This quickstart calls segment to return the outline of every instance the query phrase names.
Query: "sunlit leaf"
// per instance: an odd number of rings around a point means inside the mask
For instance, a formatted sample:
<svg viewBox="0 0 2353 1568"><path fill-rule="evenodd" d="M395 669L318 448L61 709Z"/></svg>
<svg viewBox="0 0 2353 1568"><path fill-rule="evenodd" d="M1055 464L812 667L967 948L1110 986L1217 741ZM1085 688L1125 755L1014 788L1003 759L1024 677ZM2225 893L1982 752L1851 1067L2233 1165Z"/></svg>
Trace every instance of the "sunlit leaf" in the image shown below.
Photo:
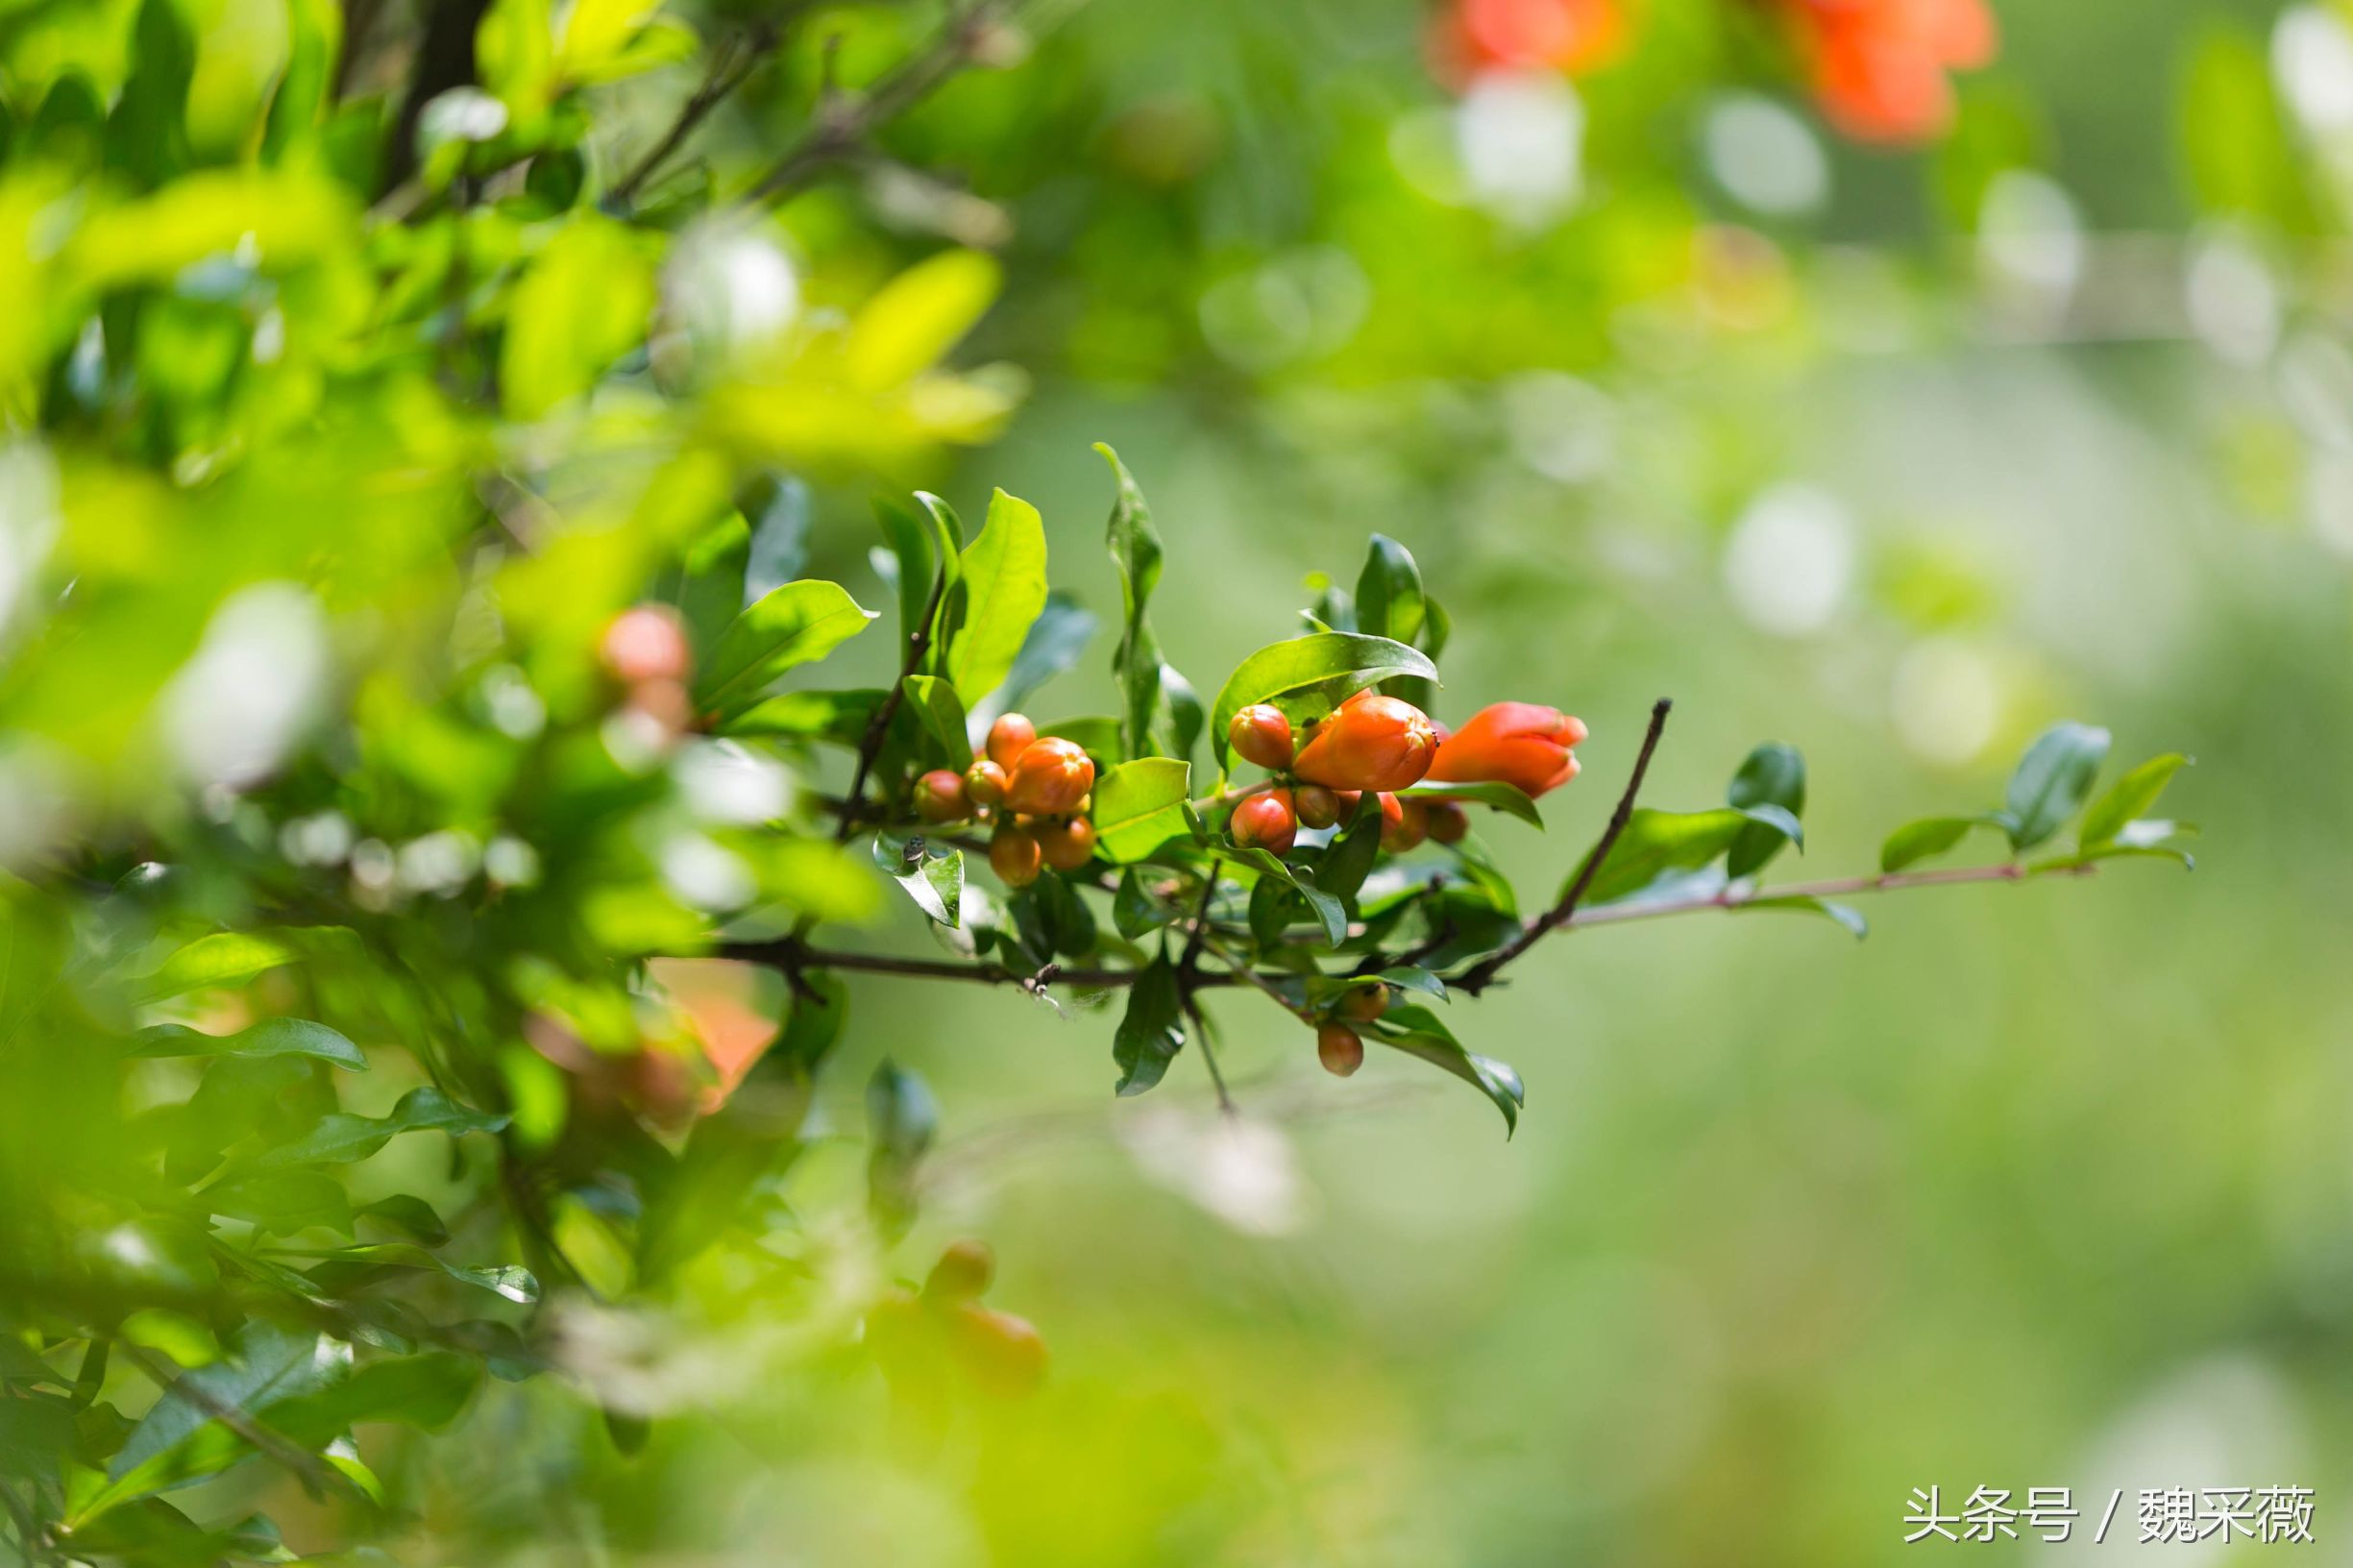
<svg viewBox="0 0 2353 1568"><path fill-rule="evenodd" d="M994 492L981 532L963 552L961 566L962 621L947 650L946 674L968 705L986 696L1005 679L1047 600L1046 545L1042 521L1035 507L1000 490Z"/></svg>
<svg viewBox="0 0 2353 1568"><path fill-rule="evenodd" d="M2153 807L2175 773L2190 762L2182 753L2167 753L2146 760L2129 771L2086 809L2080 828L2079 843L2087 850L2117 841L2128 826Z"/></svg>
<svg viewBox="0 0 2353 1568"><path fill-rule="evenodd" d="M340 1033L314 1021L286 1017L267 1018L233 1035L208 1035L177 1023L153 1026L134 1038L127 1056L159 1058L220 1056L253 1058L298 1056L328 1062L350 1070L366 1070L368 1064L359 1048Z"/></svg>
<svg viewBox="0 0 2353 1568"><path fill-rule="evenodd" d="M1266 702L1283 710L1295 725L1326 715L1349 696L1392 675L1416 675L1435 680L1436 669L1426 655L1403 644L1381 637L1325 631L1268 646L1246 658L1222 687L1210 715L1210 739L1222 765L1228 754L1227 732L1234 715L1245 706Z"/></svg>
<svg viewBox="0 0 2353 1568"><path fill-rule="evenodd" d="M1190 769L1186 762L1165 758L1144 758L1115 767L1096 780L1091 817L1100 854L1116 864L1141 860L1171 839L1188 835L1189 831L1184 812Z"/></svg>
<svg viewBox="0 0 2353 1568"><path fill-rule="evenodd" d="M862 632L874 618L835 582L806 578L776 589L747 608L723 630L697 676L694 695L699 707L729 717L754 706L767 684L796 666L822 658L843 643Z"/></svg>

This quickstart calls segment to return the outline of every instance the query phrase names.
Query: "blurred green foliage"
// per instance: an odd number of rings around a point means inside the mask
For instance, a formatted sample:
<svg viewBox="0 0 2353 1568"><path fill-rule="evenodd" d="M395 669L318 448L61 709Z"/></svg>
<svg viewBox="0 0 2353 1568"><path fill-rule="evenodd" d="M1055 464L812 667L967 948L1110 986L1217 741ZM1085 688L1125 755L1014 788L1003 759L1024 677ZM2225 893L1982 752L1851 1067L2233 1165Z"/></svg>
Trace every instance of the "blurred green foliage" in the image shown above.
<svg viewBox="0 0 2353 1568"><path fill-rule="evenodd" d="M678 5L527 0L0 0L0 1544L25 1561L1813 1562L1894 1556L1912 1486L2316 1484L2327 1525L2349 1473L2342 822L2353 424L2341 238L2353 180L2353 12L2331 0L2005 5L2001 64L1963 79L1951 135L1899 156L1826 134L1762 7L1651 0L1628 55L1590 76L1450 74L1417 4ZM1345 1086L1313 1071L1300 1022L1240 989L1185 1001L1176 929L1217 850L1254 965L1366 925L1458 978L1576 874L1661 692L1678 709L1630 833L1594 870L1593 923L1749 884L2026 852L2053 870L2176 847L2168 782L2217 843L2196 875L1931 892L1884 908L1862 953L1815 921L1644 920L1554 937L1476 1009L1411 997L1370 1032L1470 1079L1489 1105L1385 1054ZM1372 837L1260 864L1192 833L1235 705L1298 692L1301 721L1375 678L1458 725L1488 695L1572 706L1593 723L1587 777L1542 810L1492 787L1469 847L1372 872ZM1053 676L1044 725L1096 756L1104 891L997 894L958 853L838 840L827 800L889 800ZM1122 1025L1098 993L714 962L840 923L867 953L1147 969ZM616 638L616 616L645 600L675 607L692 674ZM1386 649L1290 669L1317 626L1438 657L1445 685ZM941 1248L982 1233L1005 1278L959 1284ZM1222 1116L1189 1053L1213 1041L1241 1115ZM940 630L928 666L895 687L915 626Z"/></svg>

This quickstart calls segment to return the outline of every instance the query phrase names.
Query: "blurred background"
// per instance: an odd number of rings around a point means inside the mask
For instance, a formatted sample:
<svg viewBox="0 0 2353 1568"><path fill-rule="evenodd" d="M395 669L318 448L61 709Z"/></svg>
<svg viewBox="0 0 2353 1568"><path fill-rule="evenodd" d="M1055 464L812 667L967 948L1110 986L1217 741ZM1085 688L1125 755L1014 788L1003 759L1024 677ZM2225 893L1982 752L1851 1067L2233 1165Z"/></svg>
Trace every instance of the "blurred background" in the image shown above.
<svg viewBox="0 0 2353 1568"><path fill-rule="evenodd" d="M975 516L997 485L1042 509L1058 585L1115 621L1100 439L1148 491L1170 555L1155 609L1169 658L1208 690L1247 651L1294 631L1311 573L1351 580L1370 531L1402 540L1455 618L1440 720L1507 697L1560 705L1590 723L1583 777L1545 803L1553 831L1482 826L1530 901L1556 885L1607 815L1655 697L1677 704L1645 799L1704 807L1756 742L1798 745L1811 765L1803 877L1874 870L1884 832L1914 816L1992 806L2024 740L2061 717L2111 726L2121 757L2190 752L2168 807L2202 827L2196 870L2129 861L2093 877L1874 897L1861 946L1826 923L1709 914L1558 937L1454 1025L1523 1072L1528 1110L1507 1142L1490 1107L1396 1058L1342 1083L1317 1071L1308 1032L1251 993L1213 998L1240 1119L1225 1120L1189 1055L1152 1098L1114 1101L1106 1017L992 989L850 981L853 1012L792 1201L814 1231L858 1201L862 1084L885 1056L924 1074L944 1108L917 1229L879 1267L917 1278L949 1239L985 1237L1001 1262L992 1299L1040 1327L1053 1372L1027 1402L953 1389L921 1410L716 1276L658 1313L578 1312L570 1377L490 1386L453 1435L376 1455L413 1510L383 1549L421 1563L1812 1565L2046 1548L1902 1543L1912 1488L2073 1486L2082 1533L2123 1487L2110 1552L2131 1552L2139 1488L2292 1484L2316 1488L2314 1557L2353 1562L2353 925L2344 778L2353 762L2353 269L2340 234L2353 189L2353 8L2320 0L1999 2L1998 58L1953 76L1950 119L1899 144L1836 124L1762 3L1627 0L1624 44L1590 67L1465 58L1440 13L1398 0L1101 0L1026 21L1027 52L948 83L766 227L808 308L849 304L944 240L996 253L1005 287L959 357L1018 367L1022 396L991 442L811 469L810 569L880 604L865 496L920 483ZM671 179L738 184L796 133L825 52L812 40L718 110ZM608 90L597 156L624 167L696 86L687 62ZM860 81L925 35L929 12L879 6L827 13L841 72ZM1106 709L1113 637L1099 630L1078 669L1029 703L1040 717ZM0 5L18 73L85 46L47 8ZM581 1384L657 1415L642 1454L615 1452ZM216 0L203 36L243 38L268 8ZM854 685L887 677L880 638L840 654ZM2213 1564L2281 1549L2212 1542L2163 1550ZM919 950L922 922L895 906L875 940Z"/></svg>

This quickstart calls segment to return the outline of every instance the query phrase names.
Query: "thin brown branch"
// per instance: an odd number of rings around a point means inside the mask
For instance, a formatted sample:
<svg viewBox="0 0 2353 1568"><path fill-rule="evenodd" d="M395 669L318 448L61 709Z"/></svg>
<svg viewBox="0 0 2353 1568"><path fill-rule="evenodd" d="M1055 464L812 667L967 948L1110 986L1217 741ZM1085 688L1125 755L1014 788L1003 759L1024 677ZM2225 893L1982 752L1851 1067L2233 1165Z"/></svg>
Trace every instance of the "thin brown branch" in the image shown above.
<svg viewBox="0 0 2353 1568"><path fill-rule="evenodd" d="M929 649L932 627L945 591L948 563L943 562L937 572L925 609L908 635L908 649L898 676L875 709L861 738L853 780L842 805L835 842L845 844L855 831L864 810L863 796L871 768L892 722L903 701L906 679L917 672Z"/></svg>
<svg viewBox="0 0 2353 1568"><path fill-rule="evenodd" d="M1569 922L1616 842L1630 822L1635 802L1672 707L1672 699L1660 698L1653 706L1649 724L1629 780L1603 832L1559 900L1548 911L1528 923L1512 942L1467 971L1452 985L1474 996L1480 993L1503 968L1552 931Z"/></svg>
<svg viewBox="0 0 2353 1568"><path fill-rule="evenodd" d="M825 165L859 146L876 129L909 110L974 61L1000 11L1009 14L1017 0L997 4L983 0L954 12L930 42L902 61L862 93L823 93L807 132L776 159L763 177L739 201L748 206L792 193Z"/></svg>
<svg viewBox="0 0 2353 1568"><path fill-rule="evenodd" d="M165 1390L184 1386L188 1397L209 1415L262 1455L297 1476L311 1492L335 1492L372 1506L373 1502L357 1484L322 1458L285 1437L257 1424L247 1411L210 1393L200 1384L185 1383L184 1374L158 1356L125 1339L116 1345L145 1376Z"/></svg>
<svg viewBox="0 0 2353 1568"><path fill-rule="evenodd" d="M832 969L1033 989L1040 977L993 964L933 960L818 948L789 937L772 941L730 943L720 946L715 956L761 965L792 976L812 970ZM1124 968L1056 968L1049 979L1080 989L1116 989L1133 985L1138 971ZM1209 972L1195 977L1197 987L1213 987L1241 983L1233 976Z"/></svg>
<svg viewBox="0 0 2353 1568"><path fill-rule="evenodd" d="M1795 898L1836 898L1931 887L2022 881L2039 874L2083 876L2095 874L2098 866L2092 862L2059 864L2036 869L2013 861L1995 864L1915 872L1870 874L1736 890L1727 889L1714 894L1610 906L1578 913L1566 924L1581 928L1713 909L1730 911Z"/></svg>
<svg viewBox="0 0 2353 1568"><path fill-rule="evenodd" d="M805 5L795 4L724 40L715 53L710 69L662 136L610 190L607 201L625 211L641 188L704 121L727 98L774 52L787 28Z"/></svg>
<svg viewBox="0 0 2353 1568"><path fill-rule="evenodd" d="M1181 1005L1193 1026L1201 1056L1213 1084L1220 1111L1228 1117L1238 1116L1238 1109L1229 1091L1216 1059L1210 1027L1191 988L1181 990Z"/></svg>

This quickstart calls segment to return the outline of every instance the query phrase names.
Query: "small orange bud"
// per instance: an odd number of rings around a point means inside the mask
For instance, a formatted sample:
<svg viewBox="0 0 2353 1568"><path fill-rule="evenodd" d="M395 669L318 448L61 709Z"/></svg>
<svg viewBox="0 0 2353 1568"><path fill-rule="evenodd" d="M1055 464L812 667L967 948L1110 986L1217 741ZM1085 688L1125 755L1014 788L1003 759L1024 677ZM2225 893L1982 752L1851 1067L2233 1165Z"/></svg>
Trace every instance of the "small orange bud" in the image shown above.
<svg viewBox="0 0 2353 1568"><path fill-rule="evenodd" d="M987 736L985 749L988 759L1010 773L1018 758L1037 738L1034 723L1022 714L1009 712L995 720Z"/></svg>
<svg viewBox="0 0 2353 1568"><path fill-rule="evenodd" d="M1417 798L1402 798L1389 793L1381 796L1384 818L1382 846L1394 854L1407 852L1423 843L1429 832L1428 802Z"/></svg>
<svg viewBox="0 0 2353 1568"><path fill-rule="evenodd" d="M1460 842L1469 832L1469 820L1462 806L1452 800L1432 800L1427 803L1428 835L1440 845L1453 845Z"/></svg>
<svg viewBox="0 0 2353 1568"><path fill-rule="evenodd" d="M1353 988L1342 995L1333 1011L1337 1017L1353 1021L1368 1021L1380 1017L1388 1008L1390 992L1385 983L1376 982L1369 985Z"/></svg>
<svg viewBox="0 0 2353 1568"><path fill-rule="evenodd" d="M967 1303L957 1308L949 1321L949 1346L961 1367L983 1391L1005 1398L1023 1397L1033 1393L1044 1378L1048 1355L1042 1338L1029 1322L1016 1315Z"/></svg>
<svg viewBox="0 0 2353 1568"><path fill-rule="evenodd" d="M968 797L965 776L948 770L935 770L922 775L916 784L915 800L919 815L927 822L942 823L960 821L971 815L971 803Z"/></svg>
<svg viewBox="0 0 2353 1568"><path fill-rule="evenodd" d="M1083 819L1074 818L1066 821L1051 821L1040 823L1034 828L1045 864L1060 871L1077 870L1092 857L1097 838L1091 824Z"/></svg>
<svg viewBox="0 0 2353 1568"><path fill-rule="evenodd" d="M1357 1031L1340 1022L1326 1022L1318 1027L1316 1037L1319 1061L1326 1070L1339 1077L1351 1076L1361 1066L1364 1054L1361 1039Z"/></svg>
<svg viewBox="0 0 2353 1568"><path fill-rule="evenodd" d="M964 793L974 806L993 807L1004 801L1008 780L1005 770L993 761L982 759L972 763L963 775Z"/></svg>
<svg viewBox="0 0 2353 1568"><path fill-rule="evenodd" d="M1251 796L1235 806L1228 826L1235 843L1241 847L1261 846L1279 856L1287 853L1294 845L1297 826L1291 794L1288 790L1275 789Z"/></svg>
<svg viewBox="0 0 2353 1568"><path fill-rule="evenodd" d="M989 857L992 868L1005 884L1016 889L1025 887L1036 881L1041 872L1042 861L1042 847L1035 832L1026 826L1006 822L1000 824L991 841Z"/></svg>
<svg viewBox="0 0 2353 1568"><path fill-rule="evenodd" d="M1037 816L1063 816L1074 810L1088 796L1094 780L1094 764L1076 743L1064 738L1048 737L1033 741L1022 750L1008 775L1004 800L1012 810Z"/></svg>
<svg viewBox="0 0 2353 1568"><path fill-rule="evenodd" d="M1302 785L1293 792L1294 810L1301 824L1311 828L1330 828L1339 821L1342 802L1336 793L1321 785Z"/></svg>
<svg viewBox="0 0 2353 1568"><path fill-rule="evenodd" d="M628 685L652 680L683 681L691 671L691 651L678 614L667 605L640 604L620 613L608 624L600 642L599 657L610 676Z"/></svg>
<svg viewBox="0 0 2353 1568"><path fill-rule="evenodd" d="M1438 746L1430 718L1410 703L1368 690L1351 698L1320 724L1297 755L1293 769L1300 778L1337 789L1395 791L1421 781Z"/></svg>
<svg viewBox="0 0 2353 1568"><path fill-rule="evenodd" d="M1229 724L1229 745L1246 761L1274 772L1288 769L1294 758L1294 743L1290 722L1279 709L1267 704L1254 704L1238 711Z"/></svg>
<svg viewBox="0 0 2353 1568"><path fill-rule="evenodd" d="M975 1300L987 1289L994 1274L993 1255L987 1244L973 1238L954 1242L944 1251L927 1279L922 1293L927 1302L944 1305Z"/></svg>
<svg viewBox="0 0 2353 1568"><path fill-rule="evenodd" d="M1571 780L1580 770L1572 748L1587 738L1586 724L1557 709L1527 702L1493 703L1474 716L1441 744L1427 775L1434 781L1459 782L1493 780L1511 784L1533 798Z"/></svg>

